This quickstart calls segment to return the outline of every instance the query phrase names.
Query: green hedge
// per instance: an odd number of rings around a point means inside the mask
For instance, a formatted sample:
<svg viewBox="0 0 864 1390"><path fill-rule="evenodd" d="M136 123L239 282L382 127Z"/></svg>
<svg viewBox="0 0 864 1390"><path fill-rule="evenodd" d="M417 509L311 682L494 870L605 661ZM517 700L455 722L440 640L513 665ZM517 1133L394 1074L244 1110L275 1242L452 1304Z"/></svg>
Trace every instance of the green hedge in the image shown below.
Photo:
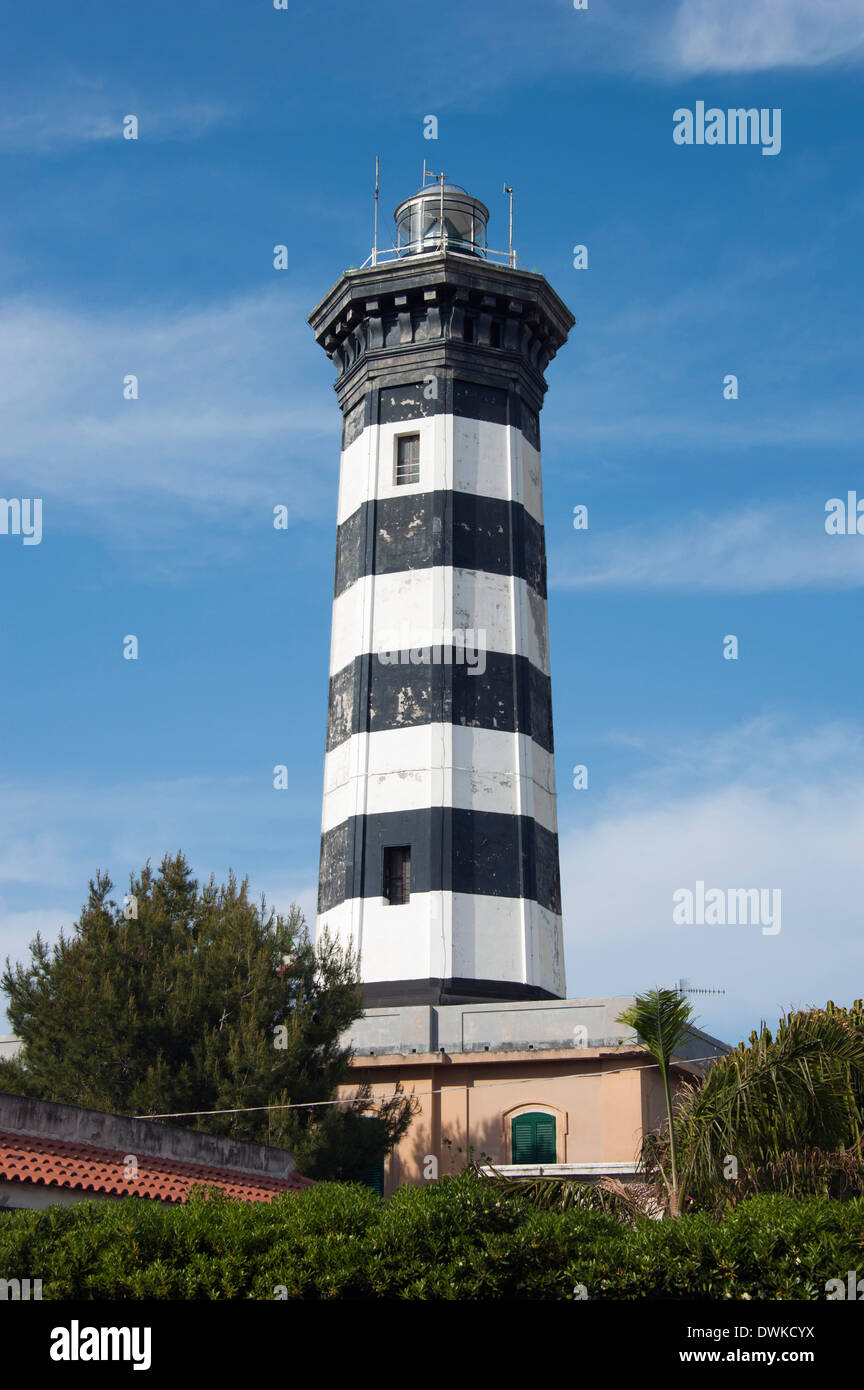
<svg viewBox="0 0 864 1390"><path fill-rule="evenodd" d="M155 1299L274 1298L280 1285L289 1299L376 1298L441 1299L572 1299L575 1285L585 1285L589 1299L697 1298L823 1299L826 1281L857 1268L864 1276L864 1202L760 1195L741 1204L720 1221L710 1214L689 1215L676 1222L641 1220L633 1227L596 1210L537 1211L523 1198L502 1193L492 1184L467 1174L422 1188L404 1187L386 1204L361 1185L326 1184L261 1205L197 1196L183 1207L165 1208L136 1198L10 1213L0 1216L0 1278L42 1278L44 1299Z"/></svg>

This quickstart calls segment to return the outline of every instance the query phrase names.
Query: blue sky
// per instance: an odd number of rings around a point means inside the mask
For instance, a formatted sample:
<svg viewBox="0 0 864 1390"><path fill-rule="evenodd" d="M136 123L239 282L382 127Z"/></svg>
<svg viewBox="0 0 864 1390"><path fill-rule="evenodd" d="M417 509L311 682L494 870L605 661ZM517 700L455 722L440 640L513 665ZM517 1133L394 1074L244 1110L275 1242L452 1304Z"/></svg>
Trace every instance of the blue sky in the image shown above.
<svg viewBox="0 0 864 1390"><path fill-rule="evenodd" d="M682 977L727 993L696 1001L703 1026L733 1041L786 1007L860 995L864 821L861 607L864 537L825 535L825 500L864 488L861 454L861 76L864 18L859 0L759 0L559 3L399 4L292 3L284 13L267 0L189 0L136 7L50 3L6 9L0 147L5 195L0 213L0 473L3 495L43 498L43 543L2 535L0 904L4 955L73 922L97 866L120 884L145 860L182 846L202 877L238 870L282 909L295 898L311 911L317 870L339 442L332 369L304 320L342 270L369 254L374 155L382 159L382 221L419 182L424 157L491 206L490 244L506 243L505 181L516 186L516 245L523 264L542 271L578 317L570 342L552 365L542 423L559 806L570 995L622 994ZM671 894L700 880L712 886L782 888L783 928L674 926ZM675 145L672 112L696 104L782 109L782 150ZM272 789L274 764L289 765L290 789ZM122 660L125 634L139 636L140 660ZM589 506L589 531L573 531L574 505ZM574 764L589 766L589 790L572 789ZM723 636L739 636L739 661L723 660ZM140 139L120 138L125 115L138 115ZM274 244L289 246L290 268L273 270ZM127 372L140 378L138 401L121 397ZM273 531L275 505L289 506L290 529ZM573 269L573 245L589 246L589 269ZM725 374L739 376L739 400L723 400ZM423 140L423 116L438 116L439 140Z"/></svg>

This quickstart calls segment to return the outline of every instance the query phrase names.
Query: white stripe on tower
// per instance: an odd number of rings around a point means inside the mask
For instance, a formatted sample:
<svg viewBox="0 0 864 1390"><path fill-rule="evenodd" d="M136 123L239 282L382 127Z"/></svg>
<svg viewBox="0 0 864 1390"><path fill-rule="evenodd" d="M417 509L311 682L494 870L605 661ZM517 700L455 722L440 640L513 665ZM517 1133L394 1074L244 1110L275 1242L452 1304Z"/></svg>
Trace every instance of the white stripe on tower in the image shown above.
<svg viewBox="0 0 864 1390"><path fill-rule="evenodd" d="M439 414L424 418L366 427L342 452L338 501L337 525L341 525L370 498L400 497L409 492L451 487L457 492L519 502L541 526L543 519L540 453L516 426ZM430 460L431 472L422 486L397 486L393 480L392 461L396 437L410 431L420 434L421 456ZM501 460L508 459L511 467L502 471Z"/></svg>
<svg viewBox="0 0 864 1390"><path fill-rule="evenodd" d="M331 831L357 814L382 814L444 804L445 786L449 789L449 804L458 808L532 817L553 835L557 833L553 756L524 735L449 724L432 723L353 736L326 754L323 831Z"/></svg>
<svg viewBox="0 0 864 1390"><path fill-rule="evenodd" d="M474 570L457 570L448 566L367 576L358 580L333 602L330 674L335 675L364 650L377 655L381 665L397 652L410 675L410 652L444 642L447 634L460 634L457 640L471 644L481 635L483 652L521 654L542 673L549 675L547 601L520 579ZM476 668L483 664L479 656L475 662L470 649L467 657ZM358 648L358 633L364 634L364 647ZM409 660L401 658L403 649L409 652ZM452 635L446 645L454 645ZM482 672L473 678L482 680Z"/></svg>

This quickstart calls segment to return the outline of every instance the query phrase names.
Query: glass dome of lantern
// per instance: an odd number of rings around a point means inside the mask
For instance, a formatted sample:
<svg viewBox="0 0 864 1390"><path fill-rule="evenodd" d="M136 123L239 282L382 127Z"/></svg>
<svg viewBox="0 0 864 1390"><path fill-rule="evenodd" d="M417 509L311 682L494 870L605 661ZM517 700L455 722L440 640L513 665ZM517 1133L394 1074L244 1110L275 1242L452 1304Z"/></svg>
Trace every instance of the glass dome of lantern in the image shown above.
<svg viewBox="0 0 864 1390"><path fill-rule="evenodd" d="M484 257L486 253L486 230L489 217L489 208L458 185L436 181L425 186L399 204L394 213L397 231L397 252L401 257L444 250Z"/></svg>

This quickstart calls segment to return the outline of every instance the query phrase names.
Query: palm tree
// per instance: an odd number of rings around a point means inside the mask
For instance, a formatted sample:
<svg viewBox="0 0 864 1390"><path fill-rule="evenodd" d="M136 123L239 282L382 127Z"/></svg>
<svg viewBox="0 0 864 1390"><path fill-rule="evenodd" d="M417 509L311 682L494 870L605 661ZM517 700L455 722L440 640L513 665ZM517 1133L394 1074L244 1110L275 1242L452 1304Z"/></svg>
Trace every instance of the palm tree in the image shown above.
<svg viewBox="0 0 864 1390"><path fill-rule="evenodd" d="M670 1078L670 1067L672 1056L692 1028L693 1011L689 1003L677 990L655 989L635 997L634 1004L623 1011L615 1021L633 1028L656 1060L660 1069L665 1098L668 1128L668 1151L670 1174L667 1178L657 1153L655 1158L668 1190L670 1215L678 1216L680 1208L680 1194L677 1145L674 1122Z"/></svg>
<svg viewBox="0 0 864 1390"><path fill-rule="evenodd" d="M794 1172L798 1161L817 1150L824 1156L860 1152L864 1123L860 1099L864 1091L864 1029L860 1015L834 1008L793 1012L784 1018L773 1035L766 1025L713 1064L704 1081L679 1094L675 1112L674 1157L681 1156L682 1190L709 1201L728 1185L723 1161L734 1156L737 1172L748 1175L749 1186L771 1185L785 1171ZM662 1173L663 1138L646 1136L643 1158Z"/></svg>

